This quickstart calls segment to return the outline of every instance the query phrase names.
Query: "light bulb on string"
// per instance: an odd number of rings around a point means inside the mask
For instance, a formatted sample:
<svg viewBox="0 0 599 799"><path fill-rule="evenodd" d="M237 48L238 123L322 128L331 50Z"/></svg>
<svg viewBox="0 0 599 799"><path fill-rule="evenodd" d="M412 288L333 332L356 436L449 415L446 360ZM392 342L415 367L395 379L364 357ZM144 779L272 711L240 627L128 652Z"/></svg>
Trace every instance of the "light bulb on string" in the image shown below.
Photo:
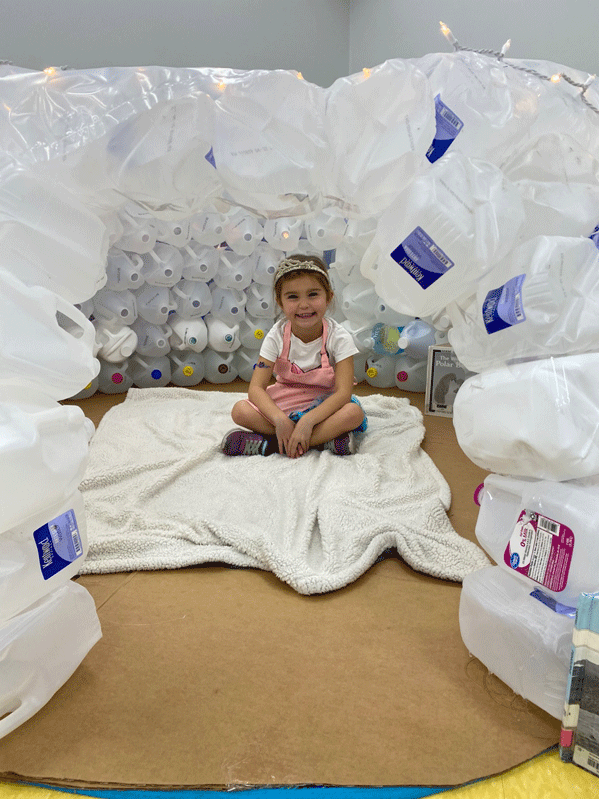
<svg viewBox="0 0 599 799"><path fill-rule="evenodd" d="M304 79L302 74L301 72L297 72L297 75L296 75L299 80L303 80Z"/></svg>
<svg viewBox="0 0 599 799"><path fill-rule="evenodd" d="M371 69L370 68L364 67L362 70L363 74L366 79L370 77L371 73Z"/></svg>
<svg viewBox="0 0 599 799"><path fill-rule="evenodd" d="M43 72L49 76L53 76L56 72L56 68L54 67L48 67L44 69Z"/></svg>
<svg viewBox="0 0 599 799"><path fill-rule="evenodd" d="M226 87L226 83L222 80L217 83L217 89L223 93Z"/></svg>
<svg viewBox="0 0 599 799"><path fill-rule="evenodd" d="M562 76L558 73L554 73L550 78L551 82L555 84L560 82Z"/></svg>
<svg viewBox="0 0 599 799"><path fill-rule="evenodd" d="M504 44L501 49L500 53L502 57L505 56L511 46L511 39L508 39Z"/></svg>
<svg viewBox="0 0 599 799"><path fill-rule="evenodd" d="M448 41L452 45L456 43L456 39L450 29L444 22L440 21L441 31Z"/></svg>

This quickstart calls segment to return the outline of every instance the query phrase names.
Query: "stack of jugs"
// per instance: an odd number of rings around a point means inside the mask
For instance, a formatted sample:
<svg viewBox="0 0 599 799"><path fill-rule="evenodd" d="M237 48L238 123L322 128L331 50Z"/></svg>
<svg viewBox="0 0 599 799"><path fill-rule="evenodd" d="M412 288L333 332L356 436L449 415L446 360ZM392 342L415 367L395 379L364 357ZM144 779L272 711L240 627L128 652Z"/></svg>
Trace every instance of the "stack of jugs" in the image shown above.
<svg viewBox="0 0 599 799"><path fill-rule="evenodd" d="M209 348L202 354L204 355L205 377L208 382L218 384L230 383L237 378L238 374L235 364L235 352L218 352Z"/></svg>
<svg viewBox="0 0 599 799"><path fill-rule="evenodd" d="M237 254L228 250L220 249L220 262L218 270L214 278L214 283L219 287L224 289L239 290L244 290L251 284L254 268L255 260L254 253L250 256Z"/></svg>
<svg viewBox="0 0 599 799"><path fill-rule="evenodd" d="M246 305L247 313L255 317L273 319L276 314L276 305L272 287L254 282L245 290L246 298Z"/></svg>
<svg viewBox="0 0 599 799"><path fill-rule="evenodd" d="M189 350L199 353L203 351L207 344L207 327L204 318L185 319L177 314L172 314L169 318L168 325L171 330L170 343L171 349L176 351Z"/></svg>
<svg viewBox="0 0 599 799"><path fill-rule="evenodd" d="M160 325L165 324L168 318L170 313L177 310L177 304L173 297L169 288L165 286L158 286L146 285L135 292L135 300L136 310L140 317L151 324Z"/></svg>
<svg viewBox="0 0 599 799"><path fill-rule="evenodd" d="M68 583L79 571L87 552L85 508L78 487L87 466L88 444L94 428L79 407L59 403L79 392L95 379L100 365L93 355L95 334L92 323L70 303L42 286L26 286L11 274L0 269L0 519L0 661L0 737L8 733L36 712L72 673L101 634L93 600L85 590ZM81 615L69 614L62 599L75 591L84 597ZM51 606L57 610L50 638L45 634L49 620L44 609Z"/></svg>
<svg viewBox="0 0 599 799"><path fill-rule="evenodd" d="M212 287L212 296L211 315L227 324L233 325L241 323L245 317L245 311L247 300L246 294L242 291L229 288L221 288L216 285Z"/></svg>
<svg viewBox="0 0 599 799"><path fill-rule="evenodd" d="M170 382L177 386L186 387L198 385L204 379L204 358L201 352L188 351L186 352L180 352L174 351L168 355L171 365L171 377Z"/></svg>
<svg viewBox="0 0 599 799"><path fill-rule="evenodd" d="M186 279L181 279L171 290L171 295L177 306L176 314L183 318L190 319L201 318L211 311L213 303L212 295L209 287L207 283L202 281Z"/></svg>
<svg viewBox="0 0 599 799"><path fill-rule="evenodd" d="M253 317L248 314L240 324L239 335L241 345L245 348L251 350L260 349L266 333L270 330L273 325L273 320L269 319Z"/></svg>
<svg viewBox="0 0 599 799"><path fill-rule="evenodd" d="M132 357L129 362L130 373L134 386L138 388L145 388L164 387L170 382L172 370L171 363L167 355L157 356L142 356L136 352Z"/></svg>
<svg viewBox="0 0 599 799"><path fill-rule="evenodd" d="M106 288L112 291L119 291L138 288L143 284L143 279L141 273L143 262L140 255L133 253L128 253L116 248L112 248L108 253L106 268Z"/></svg>
<svg viewBox="0 0 599 799"><path fill-rule="evenodd" d="M123 325L131 325L138 316L137 294L129 290L115 291L104 288L94 295L93 299L95 319L114 326Z"/></svg>
<svg viewBox="0 0 599 799"><path fill-rule="evenodd" d="M205 318L208 334L208 346L215 351L223 353L232 352L240 347L241 343L239 337L239 324L231 325L224 321L220 318L210 314Z"/></svg>
<svg viewBox="0 0 599 799"><path fill-rule="evenodd" d="M219 252L217 248L204 245L191 240L182 250L183 260L182 278L190 280L201 280L207 282L214 278L217 273L220 261Z"/></svg>
<svg viewBox="0 0 599 799"><path fill-rule="evenodd" d="M141 256L143 261L141 272L143 278L148 285L172 287L178 283L182 276L184 260L180 251L174 246L161 242L157 242L154 248Z"/></svg>
<svg viewBox="0 0 599 799"><path fill-rule="evenodd" d="M132 325L132 330L137 337L137 345L135 349L138 354L145 357L156 357L166 355L171 350L170 341L170 337L172 333L171 327L167 324L161 325L153 325L139 318ZM129 352L121 361L128 357L133 353Z"/></svg>
<svg viewBox="0 0 599 799"><path fill-rule="evenodd" d="M98 376L98 388L102 393L109 394L126 393L133 385L133 380L130 372L129 359L119 363L112 363L102 360L100 363L100 370Z"/></svg>
<svg viewBox="0 0 599 799"><path fill-rule="evenodd" d="M118 215L123 228L123 232L119 239L119 246L122 250L139 254L144 254L150 252L156 244L157 238L157 230L155 224L150 220L146 218L141 218L131 212L126 208Z"/></svg>
<svg viewBox="0 0 599 799"><path fill-rule="evenodd" d="M460 614L462 636L470 651L511 687L558 718L562 713L567 679L574 610L581 593L597 590L597 574L599 570L599 548L597 544L596 519L599 512L599 487L594 479L562 482L511 477L491 473L485 480L479 494L480 509L476 527L476 538L497 564L493 569L476 572L465 579ZM504 592L511 594L509 606L504 601ZM494 643L488 634L490 627L494 630ZM534 648L536 655L531 658L527 653Z"/></svg>

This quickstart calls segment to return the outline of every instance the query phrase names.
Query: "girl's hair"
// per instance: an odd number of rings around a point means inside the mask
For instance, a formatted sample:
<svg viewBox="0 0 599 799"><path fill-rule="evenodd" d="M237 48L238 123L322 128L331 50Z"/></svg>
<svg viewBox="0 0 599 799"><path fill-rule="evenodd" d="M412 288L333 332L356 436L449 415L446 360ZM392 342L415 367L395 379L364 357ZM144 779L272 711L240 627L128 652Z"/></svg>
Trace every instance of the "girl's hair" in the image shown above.
<svg viewBox="0 0 599 799"><path fill-rule="evenodd" d="M284 259L279 265L275 274L274 288L275 298L278 305L282 305L281 301L282 289L285 282L290 279L304 275L313 276L322 286L326 293L327 302L331 301L334 294L327 274L328 268L326 264L320 257L311 255L297 254Z"/></svg>

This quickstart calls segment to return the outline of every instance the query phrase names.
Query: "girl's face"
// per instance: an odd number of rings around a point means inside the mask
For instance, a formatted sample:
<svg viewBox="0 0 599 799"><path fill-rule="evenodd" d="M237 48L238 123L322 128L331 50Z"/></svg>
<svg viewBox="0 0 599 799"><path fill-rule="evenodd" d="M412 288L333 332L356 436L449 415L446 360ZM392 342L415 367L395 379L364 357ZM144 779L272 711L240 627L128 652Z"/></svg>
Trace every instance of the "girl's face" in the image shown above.
<svg viewBox="0 0 599 799"><path fill-rule="evenodd" d="M327 292L318 279L310 275L301 275L285 280L281 292L281 307L286 317L291 323L291 330L296 336L305 342L311 341L322 335L322 320L328 306Z"/></svg>

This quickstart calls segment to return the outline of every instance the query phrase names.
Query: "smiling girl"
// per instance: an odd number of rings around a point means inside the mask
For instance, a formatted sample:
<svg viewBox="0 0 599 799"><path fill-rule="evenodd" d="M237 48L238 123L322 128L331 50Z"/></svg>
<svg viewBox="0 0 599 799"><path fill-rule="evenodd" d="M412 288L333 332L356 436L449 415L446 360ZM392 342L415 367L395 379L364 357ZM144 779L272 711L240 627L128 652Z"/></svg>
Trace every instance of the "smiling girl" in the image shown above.
<svg viewBox="0 0 599 799"><path fill-rule="evenodd" d="M277 452L296 459L311 448L326 449L337 455L347 455L353 452L353 432L365 432L367 420L358 400L352 393L354 382L353 355L358 352L351 336L340 324L325 314L334 296L324 261L314 256L292 255L279 264L274 281L275 298L284 315L271 329L264 339L248 390L248 398L235 403L231 414L234 422L247 429L236 429L226 435L221 448L226 455L266 455ZM270 383L273 373L277 382Z"/></svg>

